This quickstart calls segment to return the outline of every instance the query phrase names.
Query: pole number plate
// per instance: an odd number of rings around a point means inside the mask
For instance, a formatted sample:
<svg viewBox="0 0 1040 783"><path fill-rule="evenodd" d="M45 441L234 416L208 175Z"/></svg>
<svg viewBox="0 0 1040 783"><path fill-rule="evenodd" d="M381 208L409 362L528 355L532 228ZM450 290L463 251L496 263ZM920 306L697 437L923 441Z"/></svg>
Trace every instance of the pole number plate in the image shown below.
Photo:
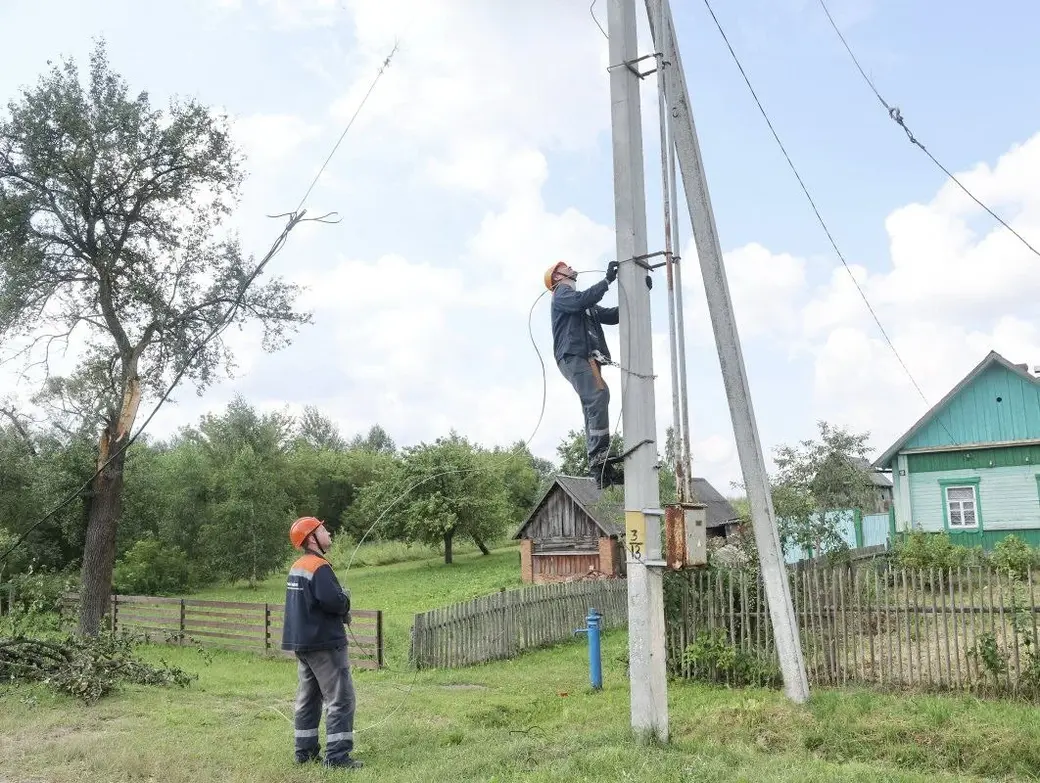
<svg viewBox="0 0 1040 783"><path fill-rule="evenodd" d="M646 544L646 520L644 514L639 511L625 511L625 541L626 549L633 559L640 560L644 557Z"/></svg>

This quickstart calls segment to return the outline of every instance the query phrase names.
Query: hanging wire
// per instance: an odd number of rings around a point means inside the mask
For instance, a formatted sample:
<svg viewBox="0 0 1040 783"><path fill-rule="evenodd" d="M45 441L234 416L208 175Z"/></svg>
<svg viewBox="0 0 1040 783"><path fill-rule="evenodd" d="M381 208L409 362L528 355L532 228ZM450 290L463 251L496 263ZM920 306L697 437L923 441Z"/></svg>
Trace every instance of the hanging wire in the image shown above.
<svg viewBox="0 0 1040 783"><path fill-rule="evenodd" d="M977 197L944 165L938 160L912 132L907 125L898 107L890 105L883 97L873 81L866 73L832 16L824 0L818 0L828 20L863 79L893 121L902 128L910 142L924 152L931 161L970 198L1001 225L1010 232L1027 248L1035 255L1040 256L1040 252L992 209Z"/></svg>
<svg viewBox="0 0 1040 783"><path fill-rule="evenodd" d="M896 348L851 269L814 200L781 140L750 81L748 76L714 11L709 0L703 0L741 75L757 107L800 186L830 243L833 249L843 265L886 342L915 389L925 403L930 405L927 397Z"/></svg>

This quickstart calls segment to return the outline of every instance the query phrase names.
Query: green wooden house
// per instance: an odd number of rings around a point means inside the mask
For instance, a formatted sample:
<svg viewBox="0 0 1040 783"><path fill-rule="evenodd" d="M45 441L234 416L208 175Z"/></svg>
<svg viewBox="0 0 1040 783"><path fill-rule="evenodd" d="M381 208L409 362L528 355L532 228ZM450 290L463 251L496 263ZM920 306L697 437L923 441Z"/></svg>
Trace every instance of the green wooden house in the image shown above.
<svg viewBox="0 0 1040 783"><path fill-rule="evenodd" d="M892 472L893 504L890 520L892 536L905 531L948 532L955 543L991 549L996 542L1012 532L1034 546L1040 546L1040 379L1030 374L1028 365L1012 363L993 351L873 463L877 469Z"/></svg>

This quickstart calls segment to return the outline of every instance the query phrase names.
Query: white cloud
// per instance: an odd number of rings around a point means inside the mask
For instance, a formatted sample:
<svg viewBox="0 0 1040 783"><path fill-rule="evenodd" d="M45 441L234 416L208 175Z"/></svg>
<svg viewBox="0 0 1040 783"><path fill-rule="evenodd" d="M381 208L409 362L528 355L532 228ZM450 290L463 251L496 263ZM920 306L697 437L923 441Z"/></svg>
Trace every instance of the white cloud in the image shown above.
<svg viewBox="0 0 1040 783"><path fill-rule="evenodd" d="M344 11L339 0L210 0L219 10L227 12L241 12L255 8L266 14L273 24L281 28L293 28L326 27L334 24L343 19Z"/></svg>
<svg viewBox="0 0 1040 783"><path fill-rule="evenodd" d="M353 114L395 40L400 40L400 50L356 122L356 131L387 149L416 148L428 159L425 172L435 184L472 189L486 196L505 196L513 191L517 175L525 185L529 166L537 177L540 164L534 150L593 149L597 134L609 127L609 101L604 42L592 25L586 9L542 0L517 4L499 0L479 4L457 0L430 3L418 0L347 0L353 16L360 65L353 85L333 104L332 115L339 122Z"/></svg>
<svg viewBox="0 0 1040 783"><path fill-rule="evenodd" d="M798 312L804 300L806 283L805 260L786 253L775 254L756 242L724 253L724 266L741 340L769 336L773 338L790 337L798 331ZM702 276L692 239L682 255L684 300L687 311L687 334L702 343L713 343L714 338L710 323Z"/></svg>
<svg viewBox="0 0 1040 783"><path fill-rule="evenodd" d="M255 114L239 118L235 123L235 134L248 157L251 164L259 167L282 161L291 155L305 142L313 139L321 133L321 127L294 115L282 114Z"/></svg>
<svg viewBox="0 0 1040 783"><path fill-rule="evenodd" d="M942 396L992 349L1014 362L1040 363L1040 337L1033 319L1040 290L1039 259L1003 227L998 225L954 183L948 181L928 204L912 204L893 211L886 222L891 248L891 267L878 270L853 269L900 356L928 400L923 400L871 318L843 268L836 269L830 281L817 292L804 311L805 337L813 340L815 357L815 393L823 415L876 432L875 445L881 450ZM981 165L957 177L979 198L1003 215L1019 233L1040 243L1040 201L1030 184L1040 173L1040 133L1002 156L995 167Z"/></svg>

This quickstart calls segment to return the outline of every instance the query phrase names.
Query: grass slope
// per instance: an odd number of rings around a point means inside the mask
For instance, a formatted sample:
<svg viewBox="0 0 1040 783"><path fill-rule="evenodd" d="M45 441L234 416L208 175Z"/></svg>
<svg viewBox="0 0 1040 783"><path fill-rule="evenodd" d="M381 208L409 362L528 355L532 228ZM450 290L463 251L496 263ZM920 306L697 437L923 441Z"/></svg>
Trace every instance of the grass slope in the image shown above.
<svg viewBox="0 0 1040 783"><path fill-rule="evenodd" d="M410 630L415 613L436 607L464 601L497 591L521 586L518 547L496 549L486 556L474 552L458 556L451 566L436 557L381 566L356 565L362 555L373 556L363 548L348 572L346 567L350 554L335 550L330 557L341 583L350 590L352 604L359 609L379 609L383 611L386 661L390 667L406 666ZM244 584L205 590L191 597L210 600L265 602L283 604L285 592L285 574L279 574L252 588Z"/></svg>

